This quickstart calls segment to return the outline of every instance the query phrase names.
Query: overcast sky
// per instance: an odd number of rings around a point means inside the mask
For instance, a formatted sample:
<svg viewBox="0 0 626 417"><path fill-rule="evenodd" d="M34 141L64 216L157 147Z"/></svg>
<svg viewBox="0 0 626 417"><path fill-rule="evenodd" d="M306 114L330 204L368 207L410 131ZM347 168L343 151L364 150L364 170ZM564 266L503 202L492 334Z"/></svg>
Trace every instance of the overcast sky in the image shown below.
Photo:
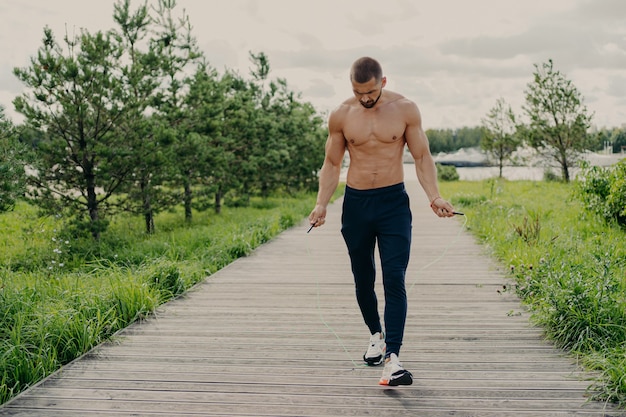
<svg viewBox="0 0 626 417"><path fill-rule="evenodd" d="M270 58L271 78L285 78L290 88L301 93L301 100L310 102L321 112L327 112L352 94L348 76L349 67L356 58L366 55L379 59L388 80L387 88L402 93L420 106L425 129L478 126L499 97L504 98L519 115L527 84L532 81L534 65L553 59L555 65L580 91L590 112L594 113L593 123L599 127L616 127L626 123L626 0L306 0L178 0L178 10L185 9L190 17L194 34L212 66L221 72L228 67L247 77L251 66L247 52L263 52ZM67 32L76 34L82 27L91 32L113 28L113 0L0 0L0 104L14 121L22 120L13 110L12 101L24 88L12 73L13 67L26 67L41 45L43 26L48 25L60 41Z"/></svg>

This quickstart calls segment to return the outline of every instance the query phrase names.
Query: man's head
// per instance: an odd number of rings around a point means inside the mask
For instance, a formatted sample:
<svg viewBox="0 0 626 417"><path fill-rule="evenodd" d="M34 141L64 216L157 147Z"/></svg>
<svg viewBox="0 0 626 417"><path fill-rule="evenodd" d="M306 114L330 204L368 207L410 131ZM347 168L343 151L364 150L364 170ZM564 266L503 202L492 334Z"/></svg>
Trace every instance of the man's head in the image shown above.
<svg viewBox="0 0 626 417"><path fill-rule="evenodd" d="M372 108L378 101L382 94L382 90L386 84L386 78L382 74L382 67L375 59L368 57L362 57L354 62L351 69L350 76L354 94L360 104L366 108Z"/></svg>

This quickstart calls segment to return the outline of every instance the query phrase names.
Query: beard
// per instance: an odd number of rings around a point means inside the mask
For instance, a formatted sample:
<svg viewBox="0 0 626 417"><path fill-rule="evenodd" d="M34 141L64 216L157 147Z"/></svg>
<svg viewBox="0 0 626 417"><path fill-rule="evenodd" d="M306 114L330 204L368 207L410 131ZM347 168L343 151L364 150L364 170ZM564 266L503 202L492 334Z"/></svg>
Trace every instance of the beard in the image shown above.
<svg viewBox="0 0 626 417"><path fill-rule="evenodd" d="M369 109L370 108L374 107L382 95L382 89L379 95L375 100L371 100L366 102L360 101L359 102L362 106Z"/></svg>

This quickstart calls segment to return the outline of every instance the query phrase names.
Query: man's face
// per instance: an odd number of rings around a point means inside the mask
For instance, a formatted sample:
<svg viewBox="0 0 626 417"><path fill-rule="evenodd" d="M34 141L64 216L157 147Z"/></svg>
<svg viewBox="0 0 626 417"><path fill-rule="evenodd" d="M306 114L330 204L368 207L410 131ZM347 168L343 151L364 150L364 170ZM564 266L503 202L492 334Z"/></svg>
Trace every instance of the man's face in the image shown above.
<svg viewBox="0 0 626 417"><path fill-rule="evenodd" d="M386 84L386 77L383 77L381 81L378 83L374 77L365 83L359 83L355 81L352 81L353 93L362 106L369 109L375 106L382 94L382 90Z"/></svg>

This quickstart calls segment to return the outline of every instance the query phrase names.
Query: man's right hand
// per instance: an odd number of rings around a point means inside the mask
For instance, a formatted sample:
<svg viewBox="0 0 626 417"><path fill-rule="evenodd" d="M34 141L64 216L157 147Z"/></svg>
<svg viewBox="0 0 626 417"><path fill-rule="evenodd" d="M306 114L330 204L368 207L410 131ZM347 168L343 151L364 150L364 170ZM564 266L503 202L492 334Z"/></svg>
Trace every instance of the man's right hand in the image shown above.
<svg viewBox="0 0 626 417"><path fill-rule="evenodd" d="M316 205L312 212L310 214L308 218L309 220L309 224L314 227L318 227L322 226L325 222L325 218L327 213L326 207L320 205Z"/></svg>

